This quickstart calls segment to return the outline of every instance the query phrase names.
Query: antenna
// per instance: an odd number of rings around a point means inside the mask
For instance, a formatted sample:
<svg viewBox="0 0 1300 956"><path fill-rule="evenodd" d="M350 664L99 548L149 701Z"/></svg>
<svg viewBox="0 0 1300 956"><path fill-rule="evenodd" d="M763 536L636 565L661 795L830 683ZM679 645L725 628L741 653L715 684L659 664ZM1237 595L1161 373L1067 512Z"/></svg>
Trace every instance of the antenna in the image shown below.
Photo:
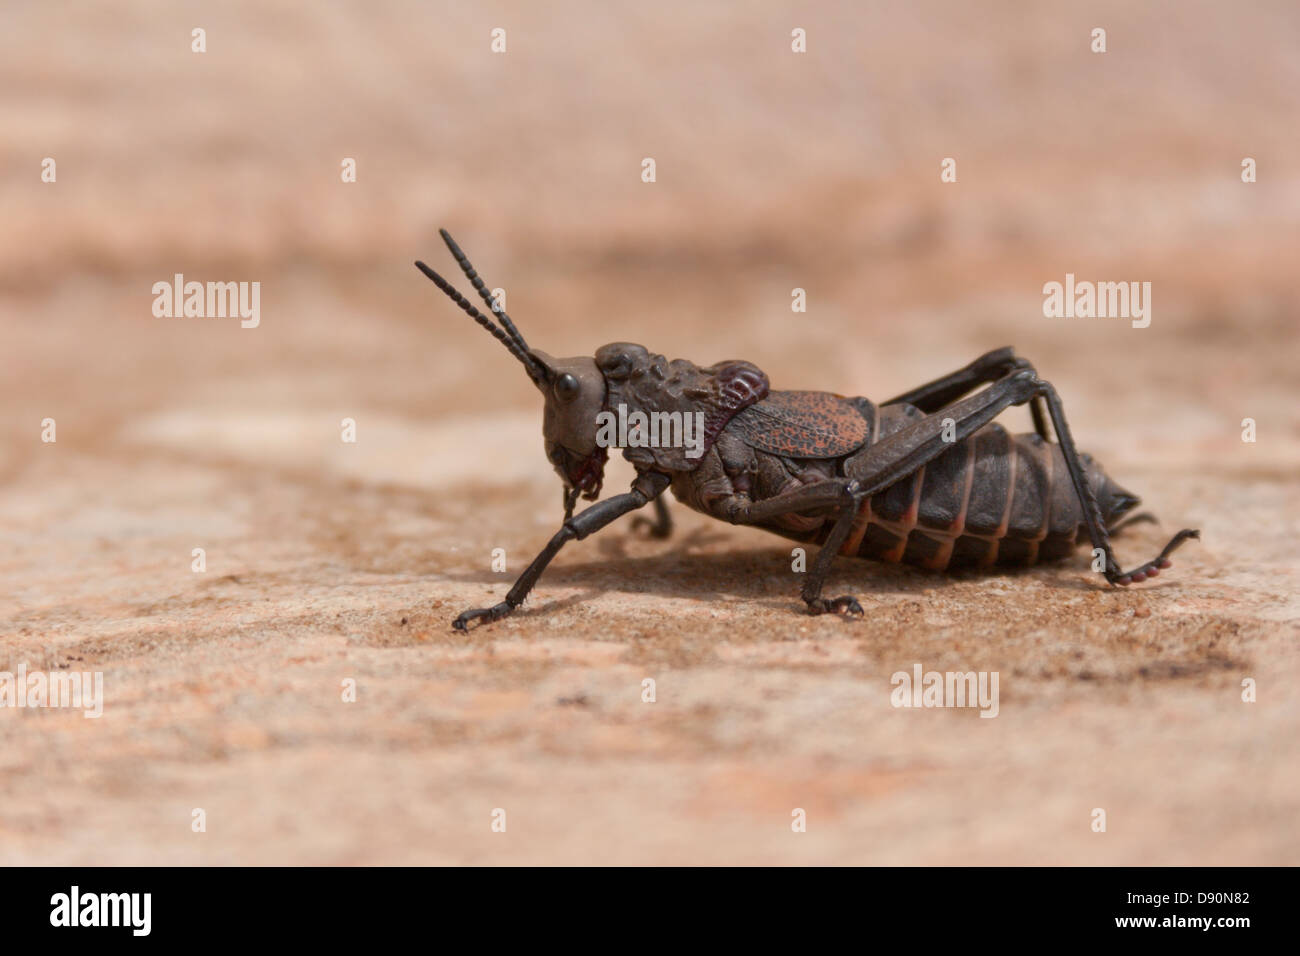
<svg viewBox="0 0 1300 956"><path fill-rule="evenodd" d="M517 342L478 310L471 302L464 297L449 283L423 262L417 260L414 265L457 305L494 336L518 359L524 364L531 378L538 382L544 382L546 378L544 367Z"/></svg>
<svg viewBox="0 0 1300 956"><path fill-rule="evenodd" d="M499 316L506 331L524 351L528 351L527 344L505 311L497 307L484 281L479 275L457 243L445 229L440 229L440 234L465 274L493 314Z"/></svg>

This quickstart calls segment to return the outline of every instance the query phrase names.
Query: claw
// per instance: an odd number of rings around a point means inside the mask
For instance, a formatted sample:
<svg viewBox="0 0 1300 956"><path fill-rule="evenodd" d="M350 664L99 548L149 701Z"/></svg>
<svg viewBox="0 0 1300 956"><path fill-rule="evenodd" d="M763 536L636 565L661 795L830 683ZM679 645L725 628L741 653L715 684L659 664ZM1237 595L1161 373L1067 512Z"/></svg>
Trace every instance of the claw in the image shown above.
<svg viewBox="0 0 1300 956"><path fill-rule="evenodd" d="M476 620L484 619L484 623L489 623L503 618L511 613L515 609L507 602L503 602L488 608L470 609L460 614L452 623L453 629L467 632L469 623Z"/></svg>
<svg viewBox="0 0 1300 956"><path fill-rule="evenodd" d="M832 601L832 609L842 614L857 616L864 616L864 611L857 599L849 595L845 595L837 598Z"/></svg>
<svg viewBox="0 0 1300 956"><path fill-rule="evenodd" d="M864 611L857 599L850 595L843 595L828 601L820 598L808 602L809 613L816 615L831 612L839 613L845 616L864 616Z"/></svg>
<svg viewBox="0 0 1300 956"><path fill-rule="evenodd" d="M1127 586L1134 583L1139 583L1159 575L1159 571L1170 567L1169 555L1188 539L1199 539L1200 535L1199 530L1185 529L1174 536L1156 558L1129 572L1122 572L1115 566L1107 573L1108 581L1119 586Z"/></svg>

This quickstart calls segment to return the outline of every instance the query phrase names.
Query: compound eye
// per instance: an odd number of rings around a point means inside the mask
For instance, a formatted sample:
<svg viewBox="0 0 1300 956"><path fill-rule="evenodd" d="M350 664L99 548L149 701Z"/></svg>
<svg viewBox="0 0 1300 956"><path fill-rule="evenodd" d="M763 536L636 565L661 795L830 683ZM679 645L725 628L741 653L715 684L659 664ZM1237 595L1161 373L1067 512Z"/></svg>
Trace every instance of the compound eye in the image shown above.
<svg viewBox="0 0 1300 956"><path fill-rule="evenodd" d="M569 402L576 398L580 390L580 385L575 376L566 372L557 379L553 388L556 397L563 402Z"/></svg>

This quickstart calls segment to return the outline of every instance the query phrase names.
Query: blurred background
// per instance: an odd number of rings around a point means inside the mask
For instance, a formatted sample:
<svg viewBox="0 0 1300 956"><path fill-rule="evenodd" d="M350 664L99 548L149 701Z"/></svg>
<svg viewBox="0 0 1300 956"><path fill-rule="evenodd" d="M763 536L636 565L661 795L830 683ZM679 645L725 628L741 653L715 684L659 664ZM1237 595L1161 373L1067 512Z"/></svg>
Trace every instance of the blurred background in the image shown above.
<svg viewBox="0 0 1300 956"><path fill-rule="evenodd" d="M56 712L0 714L0 858L8 862L1296 862L1295 809L1297 441L1300 11L1294 3L743 3L27 3L0 8L0 430L0 665L105 670L108 699L101 722ZM1184 524L1206 532L1157 585L1120 595L1094 587L1082 557L1063 569L950 582L898 568L839 567L834 583L870 600L862 627L799 617L787 548L755 531L718 527L677 509L679 536L667 545L636 540L625 522L562 557L522 616L465 637L446 626L459 610L496 601L559 521L559 486L541 452L539 402L516 363L410 267L416 257L453 276L436 229L451 230L535 347L563 356L625 339L701 363L743 357L766 369L774 385L888 398L1002 345L1015 345L1063 395L1077 439L1167 522L1122 544L1134 563ZM889 708L887 676L916 662L1003 670L1003 715L901 714ZM178 273L193 281L260 281L262 322L152 316L152 285ZM1042 287L1065 278L1152 283L1152 321L1044 318ZM1085 816L1097 805L1122 807L1125 827L1097 839ZM1239 679L1263 673L1275 689L1243 716ZM790 847L791 806L811 807L819 823ZM518 808L509 842L488 833L489 810ZM191 808L206 806L225 824L203 836L190 832ZM639 701L645 675L671 688L652 708ZM338 703L340 680L361 680L358 704ZM493 547L508 549L509 575L489 571ZM631 470L617 462L605 488L620 491ZM339 441L341 419L357 421L357 443ZM57 443L40 442L42 419L57 420ZM806 289L807 313L791 313L793 288Z"/></svg>

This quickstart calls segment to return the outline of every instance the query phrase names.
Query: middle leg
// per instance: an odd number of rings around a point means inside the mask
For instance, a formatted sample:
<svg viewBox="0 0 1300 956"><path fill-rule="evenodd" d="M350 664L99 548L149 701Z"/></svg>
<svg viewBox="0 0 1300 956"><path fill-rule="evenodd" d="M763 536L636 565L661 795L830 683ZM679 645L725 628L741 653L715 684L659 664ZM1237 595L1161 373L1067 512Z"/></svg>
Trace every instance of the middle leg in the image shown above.
<svg viewBox="0 0 1300 956"><path fill-rule="evenodd" d="M635 531L639 531L644 527L649 537L657 539L665 539L670 537L672 529L672 520L663 495L654 499L653 507L656 515L653 520L641 515L636 516L633 521L632 526Z"/></svg>

